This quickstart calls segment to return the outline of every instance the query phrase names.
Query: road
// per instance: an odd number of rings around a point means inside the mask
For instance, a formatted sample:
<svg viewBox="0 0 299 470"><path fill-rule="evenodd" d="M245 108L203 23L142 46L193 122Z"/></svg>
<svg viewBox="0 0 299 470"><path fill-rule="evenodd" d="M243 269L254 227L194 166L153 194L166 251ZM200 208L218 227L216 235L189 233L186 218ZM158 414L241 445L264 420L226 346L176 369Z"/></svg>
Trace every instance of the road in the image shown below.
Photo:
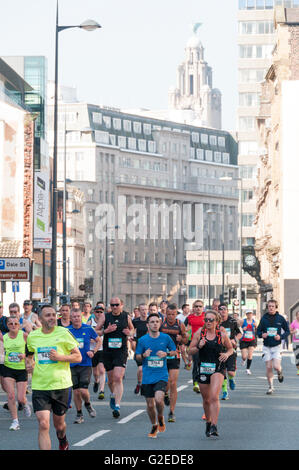
<svg viewBox="0 0 299 470"><path fill-rule="evenodd" d="M75 413L74 406L67 414L67 434L72 450L173 450L237 450L298 450L299 420L299 381L291 352L284 352L283 359L284 382L280 385L275 377L274 381L275 391L272 396L266 396L267 384L265 377L265 369L260 352L256 352L252 364L252 375L248 377L238 355L238 367L236 379L236 389L229 392L230 400L221 402L221 407L218 426L220 437L216 440L208 440L204 433L205 425L201 418L203 411L200 395L194 393L192 387L191 372L181 368L178 386L178 401L176 411L177 423L166 423L167 428L165 433L160 433L155 441L146 437L151 427L146 412L144 397L135 395L134 390L136 383L136 366L134 360L129 360L124 383L124 393L121 408L121 417L117 420L113 418L109 405L109 394L107 385L105 401L98 401L90 386L93 407L97 410L97 417L92 420L84 409L85 422L81 425L73 424ZM21 430L15 432L7 430L11 422L9 413L1 407L6 400L5 394L0 392L0 425L1 437L0 446L1 450L37 450L37 423L34 414L27 419L20 413ZM57 439L52 425L51 434L53 449L57 449ZM165 418L169 410L165 408Z"/></svg>

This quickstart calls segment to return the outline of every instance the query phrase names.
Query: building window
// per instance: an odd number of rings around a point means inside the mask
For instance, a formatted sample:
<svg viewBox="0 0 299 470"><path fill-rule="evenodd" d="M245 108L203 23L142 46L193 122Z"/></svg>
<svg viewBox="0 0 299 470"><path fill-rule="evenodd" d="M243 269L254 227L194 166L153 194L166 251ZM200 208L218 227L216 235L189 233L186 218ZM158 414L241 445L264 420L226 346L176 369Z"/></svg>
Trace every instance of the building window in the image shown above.
<svg viewBox="0 0 299 470"><path fill-rule="evenodd" d="M210 135L209 138L210 145L215 146L217 145L217 137L213 135Z"/></svg>
<svg viewBox="0 0 299 470"><path fill-rule="evenodd" d="M113 118L113 125L114 129L119 130L121 130L121 119L117 118Z"/></svg>
<svg viewBox="0 0 299 470"><path fill-rule="evenodd" d="M140 135L141 131L141 123L139 122L135 122L134 120L133 125L133 129L134 133L139 133Z"/></svg>
<svg viewBox="0 0 299 470"><path fill-rule="evenodd" d="M131 132L131 127L132 129L131 122L132 121L127 120L123 120L123 125L124 131L129 132Z"/></svg>
<svg viewBox="0 0 299 470"><path fill-rule="evenodd" d="M213 161L213 151L210 150L206 150L205 153L205 157L206 161Z"/></svg>
<svg viewBox="0 0 299 470"><path fill-rule="evenodd" d="M188 297L192 299L196 299L197 295L196 297L196 285L189 285L188 288Z"/></svg>
<svg viewBox="0 0 299 470"><path fill-rule="evenodd" d="M204 150L202 149L196 149L196 159L200 160L204 160Z"/></svg>
<svg viewBox="0 0 299 470"><path fill-rule="evenodd" d="M258 150L258 143L255 141L240 141L239 144L239 153L242 155L256 155Z"/></svg>
<svg viewBox="0 0 299 470"><path fill-rule="evenodd" d="M225 148L225 137L223 136L218 136L218 145L221 147Z"/></svg>
<svg viewBox="0 0 299 470"><path fill-rule="evenodd" d="M221 152L214 152L214 158L216 163L221 163L222 161L222 157Z"/></svg>
<svg viewBox="0 0 299 470"><path fill-rule="evenodd" d="M245 92L243 93L239 93L239 106L251 107L255 107L259 105L259 101L258 94L256 93L249 92Z"/></svg>
<svg viewBox="0 0 299 470"><path fill-rule="evenodd" d="M126 148L126 137L124 136L118 136L118 146L121 148Z"/></svg>
<svg viewBox="0 0 299 470"><path fill-rule="evenodd" d="M142 139L138 139L138 148L141 152L142 151L146 152L146 140Z"/></svg>
<svg viewBox="0 0 299 470"><path fill-rule="evenodd" d="M136 150L136 139L134 138L128 138L128 148L132 150Z"/></svg>
<svg viewBox="0 0 299 470"><path fill-rule="evenodd" d="M253 225L254 220L255 216L254 214L246 213L248 214L244 213L246 214L242 214L242 226L245 227L252 227Z"/></svg>
<svg viewBox="0 0 299 470"><path fill-rule="evenodd" d="M208 143L208 135L206 134L201 134L201 143L207 145Z"/></svg>
<svg viewBox="0 0 299 470"><path fill-rule="evenodd" d="M195 132L192 132L191 136L192 140L192 142L197 143L199 143L199 133Z"/></svg>
<svg viewBox="0 0 299 470"><path fill-rule="evenodd" d="M143 130L145 135L150 135L151 133L151 124L145 123L143 125Z"/></svg>
<svg viewBox="0 0 299 470"><path fill-rule="evenodd" d="M95 130L95 140L97 143L101 143L109 145L109 133L107 132Z"/></svg>
<svg viewBox="0 0 299 470"><path fill-rule="evenodd" d="M231 163L229 161L229 153L224 152L223 155L223 164L227 164Z"/></svg>
<svg viewBox="0 0 299 470"><path fill-rule="evenodd" d="M148 141L148 151L152 153L156 153L156 142L154 141Z"/></svg>
<svg viewBox="0 0 299 470"><path fill-rule="evenodd" d="M111 127L111 117L109 116L103 116L103 120L106 127L106 128L110 129Z"/></svg>
<svg viewBox="0 0 299 470"><path fill-rule="evenodd" d="M240 117L239 118L239 131L254 131L256 128L256 117L254 116L242 116Z"/></svg>
<svg viewBox="0 0 299 470"><path fill-rule="evenodd" d="M98 112L93 112L92 115L93 122L97 124L102 124L102 114Z"/></svg>

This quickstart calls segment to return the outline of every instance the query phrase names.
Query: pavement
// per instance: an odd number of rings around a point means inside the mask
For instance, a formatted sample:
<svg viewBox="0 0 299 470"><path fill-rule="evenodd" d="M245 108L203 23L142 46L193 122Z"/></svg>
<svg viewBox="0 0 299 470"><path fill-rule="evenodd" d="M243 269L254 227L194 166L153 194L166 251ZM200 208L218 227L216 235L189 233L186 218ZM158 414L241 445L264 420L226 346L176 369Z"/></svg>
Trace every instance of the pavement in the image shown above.
<svg viewBox="0 0 299 470"><path fill-rule="evenodd" d="M167 423L168 408L165 406L166 431L153 440L146 437L151 427L146 411L144 397L133 394L136 383L136 362L129 359L124 382L124 393L121 405L121 415L119 419L113 418L109 403L109 391L106 385L105 401L99 401L92 391L92 381L90 388L92 403L97 412L96 418L90 418L83 406L85 422L81 424L73 424L76 413L73 405L66 415L67 435L72 450L93 450L112 451L147 450L155 451L170 450L174 453L180 450L297 450L299 446L298 442L299 428L299 376L297 376L292 351L283 352L283 363L284 382L280 384L275 376L274 383L275 391L272 396L265 395L268 387L265 377L265 366L262 360L260 347L255 351L251 369L253 375L247 376L245 368L241 366L241 358L238 354L238 368L236 378L236 389L229 392L229 400L219 402L221 406L218 425L219 439L211 440L205 437L205 424L201 417L203 413L201 395L193 392L191 371L187 371L181 367L178 385L178 400L176 410L176 423ZM5 393L0 392L0 429L1 433L0 450L37 450L37 422L34 414L29 418L24 418L23 413L19 413L21 429L15 432L8 430L11 421L9 413L1 407L6 399ZM51 423L51 436L53 449L57 449L58 444L54 428ZM30 393L27 397L31 403Z"/></svg>

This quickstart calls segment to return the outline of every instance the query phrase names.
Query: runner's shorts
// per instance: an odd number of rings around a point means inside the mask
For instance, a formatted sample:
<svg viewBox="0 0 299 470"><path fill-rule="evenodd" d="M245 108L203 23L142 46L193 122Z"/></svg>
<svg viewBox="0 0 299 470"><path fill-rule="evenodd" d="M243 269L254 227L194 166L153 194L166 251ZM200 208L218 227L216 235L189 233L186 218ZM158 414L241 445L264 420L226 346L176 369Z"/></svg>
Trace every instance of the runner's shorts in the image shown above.
<svg viewBox="0 0 299 470"><path fill-rule="evenodd" d="M172 359L167 359L167 369L169 370L176 369L180 369L180 358L175 358L175 357Z"/></svg>
<svg viewBox="0 0 299 470"><path fill-rule="evenodd" d="M232 372L236 371L237 367L237 354L235 351L231 356L230 355L225 363L225 369Z"/></svg>
<svg viewBox="0 0 299 470"><path fill-rule="evenodd" d="M72 380L73 384L73 390L81 388L84 389L88 389L90 382L92 371L92 367L90 366L83 366L77 365L73 367L71 367Z"/></svg>
<svg viewBox="0 0 299 470"><path fill-rule="evenodd" d="M157 391L161 391L165 393L166 391L167 386L167 382L163 381L159 381L159 382L152 384L142 384L141 389L141 395L142 395L146 398L154 398L155 394Z"/></svg>
<svg viewBox="0 0 299 470"><path fill-rule="evenodd" d="M99 350L101 351L97 351L94 355L92 359L92 367L98 367L96 366L100 363L103 363L103 350Z"/></svg>
<svg viewBox="0 0 299 470"><path fill-rule="evenodd" d="M257 342L255 339L251 341L240 341L239 344L240 350L245 349L251 347L255 347L257 346Z"/></svg>
<svg viewBox="0 0 299 470"><path fill-rule="evenodd" d="M262 355L263 360L266 362L267 362L273 359L277 359L280 360L281 358L281 344L274 347L271 347L263 346Z"/></svg>
<svg viewBox="0 0 299 470"><path fill-rule="evenodd" d="M48 390L50 391L42 390L32 390L32 403L34 412L47 410L52 411L55 415L60 416L64 415L68 409L68 404L69 392L70 388L58 390Z"/></svg>
<svg viewBox="0 0 299 470"><path fill-rule="evenodd" d="M123 350L111 351L104 351L103 356L104 368L105 366L106 371L110 371L114 369L114 367L121 367L126 368L127 359L128 355L127 349Z"/></svg>
<svg viewBox="0 0 299 470"><path fill-rule="evenodd" d="M2 377L6 377L14 379L17 382L26 382L28 379L28 375L26 369L14 369L3 365L2 370L2 374L1 372Z"/></svg>

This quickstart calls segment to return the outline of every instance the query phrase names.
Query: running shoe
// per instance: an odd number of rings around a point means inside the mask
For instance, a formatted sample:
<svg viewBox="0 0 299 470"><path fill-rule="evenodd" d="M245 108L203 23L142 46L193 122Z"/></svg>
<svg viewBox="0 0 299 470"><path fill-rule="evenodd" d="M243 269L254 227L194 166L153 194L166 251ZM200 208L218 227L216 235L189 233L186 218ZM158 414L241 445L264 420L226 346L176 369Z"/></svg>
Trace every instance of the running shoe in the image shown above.
<svg viewBox="0 0 299 470"><path fill-rule="evenodd" d="M210 422L206 422L206 429L205 433L207 437L210 437L210 432L211 424Z"/></svg>
<svg viewBox="0 0 299 470"><path fill-rule="evenodd" d="M80 424L84 423L84 419L82 414L77 414L77 415L74 421L74 424Z"/></svg>
<svg viewBox="0 0 299 470"><path fill-rule="evenodd" d="M98 392L99 384L100 383L95 382L93 386L93 392L96 393Z"/></svg>
<svg viewBox="0 0 299 470"><path fill-rule="evenodd" d="M157 438L157 435L159 431L158 430L158 425L153 425L151 431L148 435L149 438Z"/></svg>
<svg viewBox="0 0 299 470"><path fill-rule="evenodd" d="M9 429L11 431L16 431L20 429L20 426L18 420L13 420L11 425Z"/></svg>
<svg viewBox="0 0 299 470"><path fill-rule="evenodd" d="M164 400L165 405L168 406L170 405L170 401L169 396L167 393L165 393Z"/></svg>
<svg viewBox="0 0 299 470"><path fill-rule="evenodd" d="M221 399L222 400L228 400L229 399L228 392L227 391L223 391L223 393Z"/></svg>
<svg viewBox="0 0 299 470"><path fill-rule="evenodd" d="M214 436L214 437L218 437L219 436L218 432L217 427L216 425L211 425L209 433L209 437Z"/></svg>
<svg viewBox="0 0 299 470"><path fill-rule="evenodd" d="M184 368L187 370L191 370L192 366L192 362L188 362L185 366Z"/></svg>
<svg viewBox="0 0 299 470"><path fill-rule="evenodd" d="M31 408L29 404L27 402L24 406L23 410L26 417L30 417L31 415Z"/></svg>
<svg viewBox="0 0 299 470"><path fill-rule="evenodd" d="M247 369L246 371L247 375L252 375L251 371L249 370L251 369Z"/></svg>
<svg viewBox="0 0 299 470"><path fill-rule="evenodd" d="M115 407L115 398L114 396L110 396L110 407L113 411Z"/></svg>
<svg viewBox="0 0 299 470"><path fill-rule="evenodd" d="M268 395L269 395L273 394L274 388L273 387L269 387L266 393Z"/></svg>
<svg viewBox="0 0 299 470"><path fill-rule="evenodd" d="M135 394L139 394L140 392L141 387L140 384L137 384L134 391Z"/></svg>
<svg viewBox="0 0 299 470"><path fill-rule="evenodd" d="M160 419L158 416L158 431L160 432L164 432L166 428L164 417L162 416Z"/></svg>
<svg viewBox="0 0 299 470"><path fill-rule="evenodd" d="M200 393L199 385L198 382L194 382L193 387L193 391L197 393Z"/></svg>
<svg viewBox="0 0 299 470"><path fill-rule="evenodd" d="M66 438L62 441L60 439L59 444L59 450L64 451L69 450L69 444Z"/></svg>
<svg viewBox="0 0 299 470"><path fill-rule="evenodd" d="M169 412L168 417L168 422L176 422L176 418L173 412Z"/></svg>
<svg viewBox="0 0 299 470"><path fill-rule="evenodd" d="M282 368L281 371L277 374L278 376L278 380L281 384L283 382L284 378L282 372Z"/></svg>
<svg viewBox="0 0 299 470"><path fill-rule="evenodd" d="M115 405L114 409L112 413L114 418L118 418L120 415L120 409L119 405Z"/></svg>
<svg viewBox="0 0 299 470"><path fill-rule="evenodd" d="M104 398L104 392L102 391L101 390L98 396L98 398L99 400L103 400Z"/></svg>
<svg viewBox="0 0 299 470"><path fill-rule="evenodd" d="M230 378L229 379L229 386L231 390L235 390L235 383L234 379Z"/></svg>
<svg viewBox="0 0 299 470"><path fill-rule="evenodd" d="M90 417L93 418L97 417L96 416L96 411L92 406L91 404L87 405L85 403L85 408L86 408L88 412Z"/></svg>

